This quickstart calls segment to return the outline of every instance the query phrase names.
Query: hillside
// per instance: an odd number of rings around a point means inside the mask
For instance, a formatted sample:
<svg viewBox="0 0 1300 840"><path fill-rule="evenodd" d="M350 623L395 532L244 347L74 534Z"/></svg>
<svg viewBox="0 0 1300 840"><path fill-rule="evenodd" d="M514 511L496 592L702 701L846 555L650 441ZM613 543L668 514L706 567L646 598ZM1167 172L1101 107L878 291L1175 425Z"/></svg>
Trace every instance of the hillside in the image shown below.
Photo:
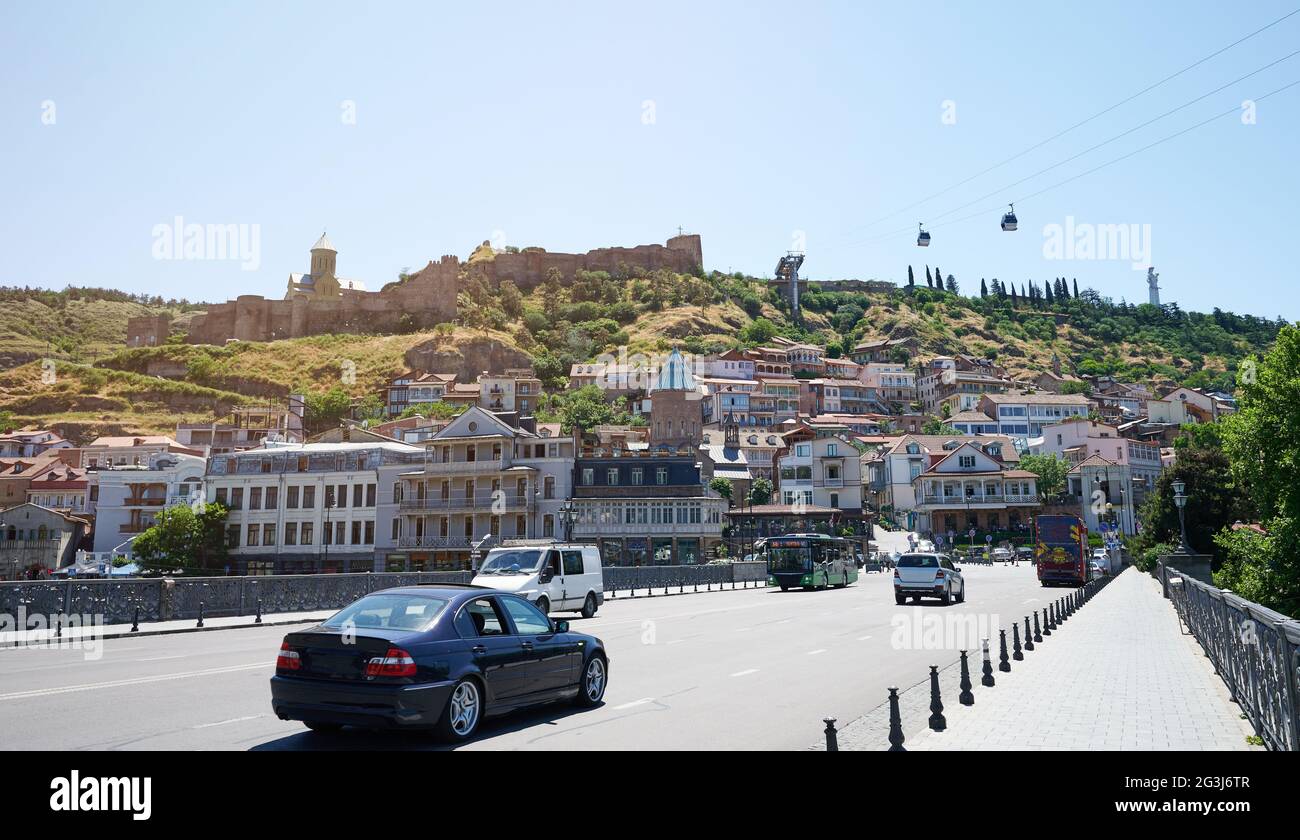
<svg viewBox="0 0 1300 840"><path fill-rule="evenodd" d="M39 360L0 372L0 412L10 412L16 424L52 425L78 441L97 434L168 432L180 421L210 421L238 403L298 393L321 395L337 388L356 400L374 396L387 379L409 367L446 371L470 380L481 371L531 364L550 387L563 387L570 365L627 347L628 354L664 352L675 345L696 354L764 343L776 334L826 345L831 355L844 355L863 339L916 337L922 354L968 353L997 360L1014 374L1029 377L1048 369L1054 352L1069 373L1114 375L1161 386L1176 384L1230 389L1238 362L1264 349L1276 336L1279 323L1217 311L1211 314L1183 313L1173 304L1162 308L1113 303L1088 290L1051 301L961 295L921 286L886 292L823 292L814 288L804 295L804 324L795 326L784 302L761 279L716 273L701 277L659 271L618 278L602 272L582 272L569 284L554 278L525 295L508 282L493 290L468 275L459 298L459 324L403 335L330 335L263 343L234 343L224 347L176 344L128 350L109 340L124 333L126 316L157 309L132 300L67 300L53 304L33 298L7 309L0 341L30 350L38 338L17 312L40 321L49 335L78 338L57 367L55 384L43 383ZM83 335L69 326L80 316L94 314ZM182 319L193 309L176 307Z"/></svg>
<svg viewBox="0 0 1300 840"><path fill-rule="evenodd" d="M127 321L131 317L169 313L178 329L183 329L198 307L187 302L147 300L111 290L70 288L58 292L28 289L0 288L0 369L9 368L34 359L50 357L73 361L89 361L122 348L125 342Z"/></svg>

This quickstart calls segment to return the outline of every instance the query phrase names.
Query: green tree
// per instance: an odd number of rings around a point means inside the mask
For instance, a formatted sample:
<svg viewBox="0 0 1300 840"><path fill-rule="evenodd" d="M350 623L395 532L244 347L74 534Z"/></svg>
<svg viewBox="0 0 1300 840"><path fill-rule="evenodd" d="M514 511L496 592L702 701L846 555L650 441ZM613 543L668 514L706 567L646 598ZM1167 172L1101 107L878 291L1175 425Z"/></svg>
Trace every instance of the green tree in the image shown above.
<svg viewBox="0 0 1300 840"><path fill-rule="evenodd" d="M1280 330L1272 348L1260 359L1246 360L1239 371L1237 395L1238 412L1221 421L1223 444L1237 489L1249 495L1266 534L1243 531L1223 533L1217 543L1227 560L1216 577L1216 583L1246 598L1292 616L1300 615L1300 502L1300 482L1295 481L1300 458L1300 329L1287 325Z"/></svg>
<svg viewBox="0 0 1300 840"><path fill-rule="evenodd" d="M625 413L619 412L605 399L604 393L597 385L591 384L576 390L556 395L556 409L565 432L576 429L586 431L598 426L627 420Z"/></svg>
<svg viewBox="0 0 1300 840"><path fill-rule="evenodd" d="M1021 455L1020 468L1033 473L1038 477L1036 482L1041 502L1046 503L1064 489L1069 463L1054 453L1034 454Z"/></svg>
<svg viewBox="0 0 1300 840"><path fill-rule="evenodd" d="M744 342L751 344L762 344L772 339L778 333L775 324L765 317L759 317L741 329L739 338Z"/></svg>
<svg viewBox="0 0 1300 840"><path fill-rule="evenodd" d="M709 487L730 502L734 494L734 490L731 480L721 477L714 477L709 483Z"/></svg>
<svg viewBox="0 0 1300 840"><path fill-rule="evenodd" d="M352 399L340 386L335 386L325 393L308 393L305 399L308 426L314 431L320 431L337 425L350 412Z"/></svg>
<svg viewBox="0 0 1300 840"><path fill-rule="evenodd" d="M7 410L0 410L0 434L8 433L15 430L17 426L12 412Z"/></svg>
<svg viewBox="0 0 1300 840"><path fill-rule="evenodd" d="M767 504L771 501L774 488L771 481L762 477L758 477L752 482L749 494L749 500L750 504L759 505Z"/></svg>
<svg viewBox="0 0 1300 840"><path fill-rule="evenodd" d="M228 512L224 505L209 502L196 512L190 505L176 505L165 509L157 515L156 524L147 529L133 541L132 551L138 563L143 567L161 570L183 569L187 571L216 570L224 566L227 558L225 527Z"/></svg>

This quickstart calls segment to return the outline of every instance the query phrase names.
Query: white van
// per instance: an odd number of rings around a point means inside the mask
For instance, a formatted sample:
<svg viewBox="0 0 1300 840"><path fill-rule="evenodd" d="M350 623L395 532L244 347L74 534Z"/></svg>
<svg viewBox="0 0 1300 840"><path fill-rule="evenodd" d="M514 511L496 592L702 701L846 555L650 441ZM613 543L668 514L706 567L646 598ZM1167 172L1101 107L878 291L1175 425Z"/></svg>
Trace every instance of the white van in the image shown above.
<svg viewBox="0 0 1300 840"><path fill-rule="evenodd" d="M603 576L599 552L595 545L561 544L508 546L491 549L473 578L472 584L521 595L545 613L552 611L579 611L585 619L592 617L603 602Z"/></svg>

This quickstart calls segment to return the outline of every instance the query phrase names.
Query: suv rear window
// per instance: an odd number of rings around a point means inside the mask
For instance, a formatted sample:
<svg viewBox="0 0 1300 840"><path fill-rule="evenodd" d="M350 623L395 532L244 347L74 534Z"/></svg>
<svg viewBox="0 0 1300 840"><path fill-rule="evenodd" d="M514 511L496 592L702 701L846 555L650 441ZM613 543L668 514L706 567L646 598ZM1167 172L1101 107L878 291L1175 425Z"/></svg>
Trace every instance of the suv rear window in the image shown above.
<svg viewBox="0 0 1300 840"><path fill-rule="evenodd" d="M940 565L938 556L933 555L911 554L907 554L900 557L897 564L899 568L939 568Z"/></svg>

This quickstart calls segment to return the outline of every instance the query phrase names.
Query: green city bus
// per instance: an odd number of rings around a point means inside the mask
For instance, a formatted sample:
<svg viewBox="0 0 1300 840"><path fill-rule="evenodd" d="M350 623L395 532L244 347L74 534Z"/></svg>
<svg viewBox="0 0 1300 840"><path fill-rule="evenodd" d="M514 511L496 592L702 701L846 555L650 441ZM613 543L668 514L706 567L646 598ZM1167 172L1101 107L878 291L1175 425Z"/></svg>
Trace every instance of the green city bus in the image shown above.
<svg viewBox="0 0 1300 840"><path fill-rule="evenodd" d="M853 544L843 538L814 533L767 538L760 546L760 557L766 561L770 585L779 586L783 592L795 586L811 589L832 586L839 588L856 581L858 576Z"/></svg>

